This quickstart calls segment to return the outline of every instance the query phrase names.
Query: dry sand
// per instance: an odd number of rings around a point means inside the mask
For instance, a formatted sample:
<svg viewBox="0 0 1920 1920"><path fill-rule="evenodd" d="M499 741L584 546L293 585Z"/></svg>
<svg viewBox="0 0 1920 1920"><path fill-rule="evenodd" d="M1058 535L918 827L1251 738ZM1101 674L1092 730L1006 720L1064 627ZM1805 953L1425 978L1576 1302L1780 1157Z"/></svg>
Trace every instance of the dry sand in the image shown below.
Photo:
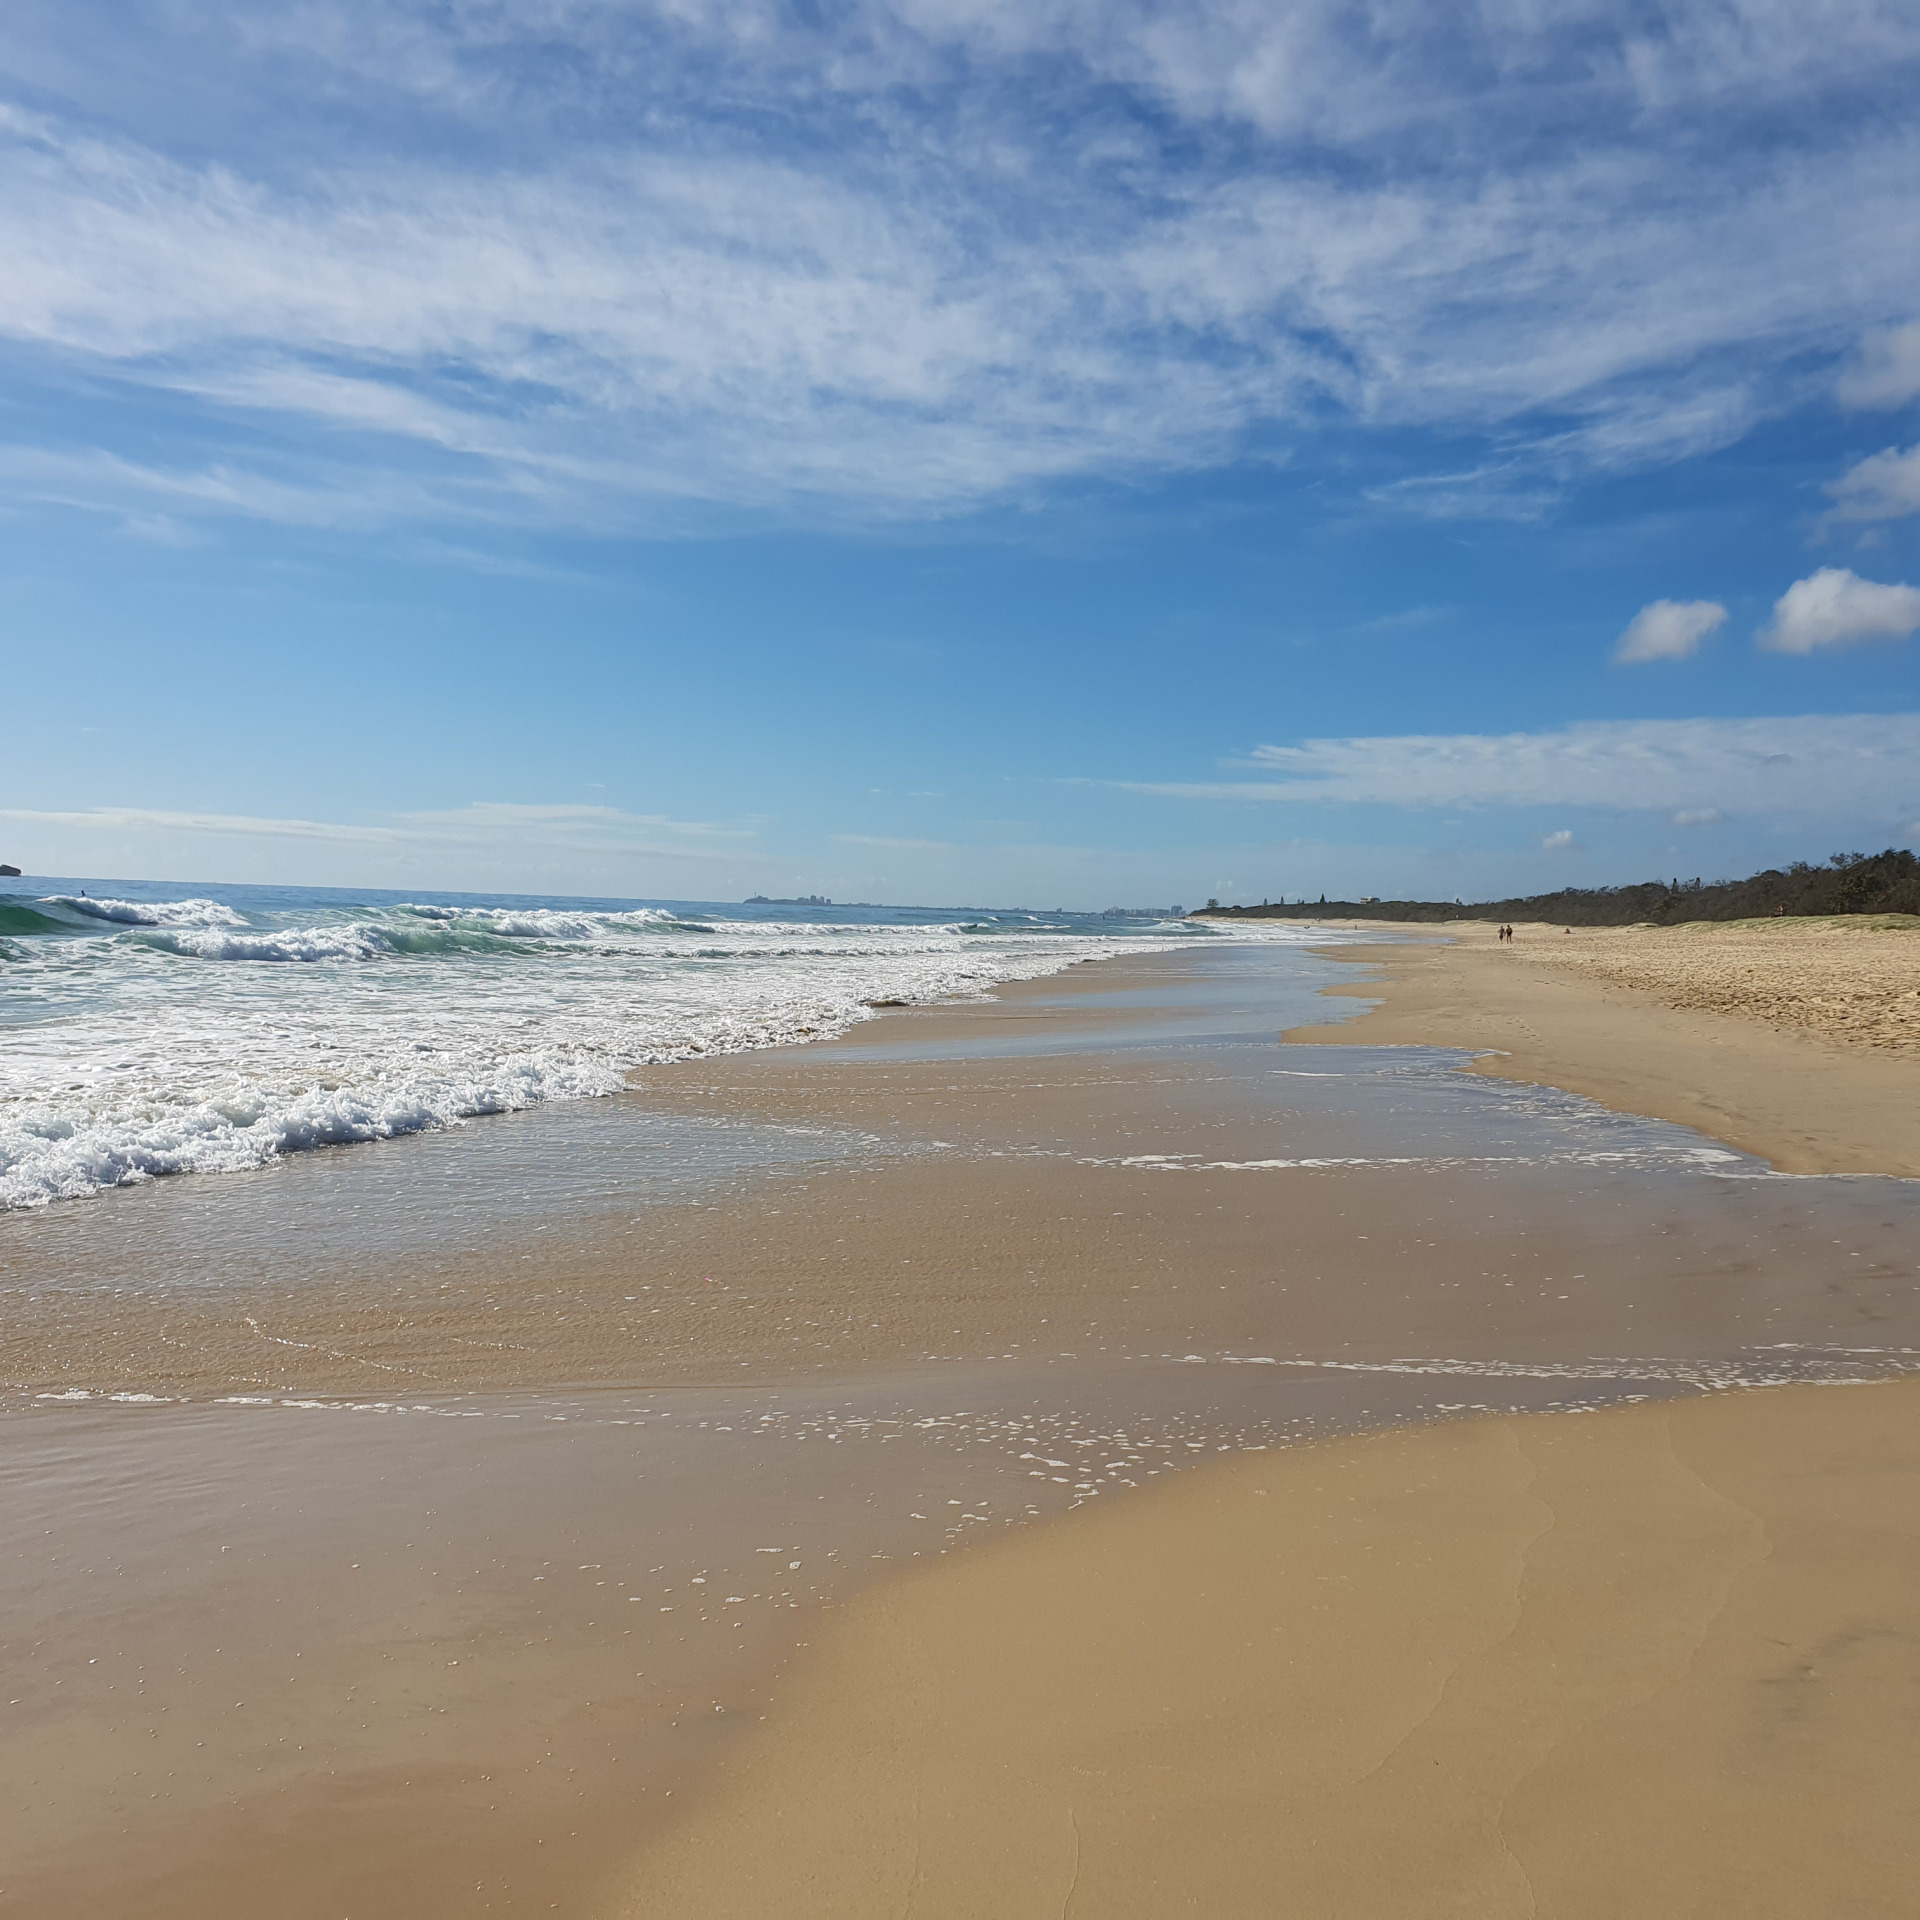
<svg viewBox="0 0 1920 1920"><path fill-rule="evenodd" d="M1250 1458L890 1583L844 1610L720 1791L637 1863L630 1915L995 1920L1205 1916L1777 1916L1911 1914L1920 1846L1920 1382L1862 1389L1802 1388L1571 1417L1504 1419L1370 1437Z"/></svg>
<svg viewBox="0 0 1920 1920"><path fill-rule="evenodd" d="M1574 930L1529 925L1518 937L1530 956L1605 983L1644 991L1676 1009L1739 1014L1781 1031L1796 1029L1855 1046L1920 1054L1920 918L1884 915Z"/></svg>
<svg viewBox="0 0 1920 1920"><path fill-rule="evenodd" d="M1443 1044L1485 1053L1481 1072L1564 1087L1617 1109L1672 1119L1762 1156L1782 1172L1920 1175L1920 923L1902 915L1613 929L1520 928L1512 945L1497 944L1492 927L1470 922L1441 930L1444 942L1413 938L1384 959L1378 946L1329 951L1379 966L1373 980L1330 991L1385 999L1356 1025L1293 1031L1293 1040Z"/></svg>

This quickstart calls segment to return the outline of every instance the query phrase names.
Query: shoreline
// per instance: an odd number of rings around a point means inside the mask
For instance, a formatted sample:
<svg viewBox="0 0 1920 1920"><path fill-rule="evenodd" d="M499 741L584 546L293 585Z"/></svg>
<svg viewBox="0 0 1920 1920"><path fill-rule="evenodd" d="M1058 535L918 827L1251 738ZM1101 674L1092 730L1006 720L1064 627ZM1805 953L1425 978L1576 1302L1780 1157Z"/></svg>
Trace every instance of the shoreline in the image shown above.
<svg viewBox="0 0 1920 1920"><path fill-rule="evenodd" d="M72 1808L112 1802L144 1838L130 1865L77 1830L66 1871L152 1912L437 1913L482 1851L491 1885L588 1915L622 1910L633 1858L702 1818L759 1750L759 1712L790 1648L827 1639L916 1560L960 1573L1093 1522L1131 1539L1135 1512L1210 1512L1211 1458L1312 1460L1324 1435L1459 1433L1461 1415L1593 1406L1744 1381L1874 1376L1905 1364L1857 1356L1864 1339L1920 1348L1914 1208L1905 1192L1774 1183L1690 1134L1460 1073L1451 1054L1279 1046L1345 967L1301 952L1218 946L1089 965L971 1002L891 1014L831 1043L654 1068L607 1117L873 1139L884 1150L643 1207L521 1219L438 1247L420 1234L387 1260L321 1259L317 1225L268 1266L177 1297L124 1285L119 1264L173 1244L214 1257L264 1186L162 1183L119 1210L129 1229L88 1239L92 1211L7 1240L31 1286L10 1293L8 1377L91 1386L87 1404L29 1405L15 1430L22 1538L58 1537L43 1571L22 1559L11 1618L37 1649L16 1754ZM158 1750L126 1745L113 1676L181 1675L155 1727L185 1743L158 1829L136 1824L148 1784L112 1774ZM292 1174L318 1224L384 1192L375 1169L412 1163L351 1155ZM145 1390L163 1373L194 1406L102 1405L105 1386ZM882 1720L896 1699L877 1670L848 1692ZM91 1292L52 1286L38 1251L95 1275ZM305 1673L337 1689L321 1716L290 1683ZM120 1572L68 1590L55 1566ZM158 1460L190 1454L157 1501ZM305 1907L274 1880L299 1860ZM502 1149L549 1136L503 1122ZM514 1162L453 1156L492 1180ZM815 1669L811 1644L786 1671L796 1687Z"/></svg>
<svg viewBox="0 0 1920 1920"><path fill-rule="evenodd" d="M1383 947L1315 946L1318 954L1367 966L1373 977L1327 988L1329 996L1379 1001L1354 1022L1293 1028L1285 1037L1297 1044L1419 1044L1457 1047L1475 1054L1473 1072L1559 1087L1618 1111L1650 1115L1685 1125L1759 1156L1787 1174L1920 1176L1920 933L1762 922L1659 929L1521 929L1512 947L1496 946L1490 925L1457 923ZM1850 1003L1834 974L1864 974ZM1808 1019L1831 1014L1827 1031Z"/></svg>
<svg viewBox="0 0 1920 1920"><path fill-rule="evenodd" d="M1686 1170L1710 1144L1638 1122L1629 1102L1612 1134L1576 1108L1547 1114L1515 1062L1491 1063L1516 1096L1451 1122L1457 1063L1439 1055L1385 1056L1421 1090L1412 1109L1369 1079L1374 1043L1429 1040L1416 1010L1302 1029L1322 995L1381 998L1350 966L1401 968L1436 949L1339 948L1279 994L1233 986L1233 967L1269 967L1259 948L1130 955L970 1000L890 1013L836 1040L639 1069L629 1094L474 1130L296 1159L274 1172L166 1182L0 1223L0 1283L8 1302L0 1378L13 1394L320 1395L366 1400L497 1391L815 1381L998 1356L1174 1354L1262 1342L1262 1351L1475 1353L1497 1328L1499 1353L1522 1360L1573 1350L1713 1353L1732 1334L1808 1337L1815 1323L1751 1316L1686 1249L1703 1237L1733 1260L1822 1256L1786 1192L1703 1189ZM208 1284L124 1285L163 1254L187 1276L231 1246L239 1222L270 1197L314 1188L325 1216L390 1205L384 1170L605 1116L861 1141L871 1150L790 1170L752 1168L689 1200L553 1211L382 1256L327 1254L310 1229L264 1250ZM1647 1167L1652 1205L1680 1207L1690 1224L1669 1250L1595 1191L1576 1224L1563 1189L1585 1183L1589 1149ZM1605 1267L1617 1277L1590 1296L1551 1289L1504 1264L1522 1247L1532 1267ZM1885 1282L1912 1264L1864 1204L1860 1270ZM1491 1180L1499 1247L1449 1221L1457 1196ZM1417 1292L1352 1272L1363 1247L1370 1258L1433 1263ZM1669 1254L1682 1264L1655 1311L1637 1269ZM1567 1129L1562 1172L1523 1151L1543 1127ZM1293 1070L1266 1056L1280 1033L1316 1042ZM1855 1310L1881 1317L1891 1304L1875 1292ZM1276 1248L1299 1273L1274 1286Z"/></svg>

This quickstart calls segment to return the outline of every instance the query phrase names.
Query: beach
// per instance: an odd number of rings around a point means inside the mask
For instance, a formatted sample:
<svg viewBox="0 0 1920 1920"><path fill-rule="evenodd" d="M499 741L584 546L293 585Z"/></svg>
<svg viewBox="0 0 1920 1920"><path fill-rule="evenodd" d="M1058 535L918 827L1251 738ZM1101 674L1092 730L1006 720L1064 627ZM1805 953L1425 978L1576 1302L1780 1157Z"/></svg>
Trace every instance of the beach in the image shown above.
<svg viewBox="0 0 1920 1920"><path fill-rule="evenodd" d="M1901 1913L1916 1865L1920 1729L1910 1705L1920 1674L1920 1458L1912 1381L1848 1391L1806 1386L1588 1413L1474 1420L1317 1444L1231 1464L863 1596L795 1680L736 1777L643 1863L631 1913L1168 1914ZM1291 1039L1504 1045L1492 1071L1695 1123L1733 1108L1742 1144L1847 1174L1911 1171L1913 1000L1906 934L1835 932L1543 937L1530 927L1510 952L1477 927L1455 946L1332 950L1370 964L1371 979L1331 991L1386 1000L1359 1022Z"/></svg>
<svg viewBox="0 0 1920 1920"><path fill-rule="evenodd" d="M1915 290L1920 3L1651 0L1637 5L408 0L28 5L0 28L8 713L0 772L0 1920L1920 1920L1920 293Z"/></svg>
<svg viewBox="0 0 1920 1920"><path fill-rule="evenodd" d="M173 1179L0 1221L11 1524L28 1541L5 1595L18 1688L4 1784L36 1835L0 1895L21 1913L131 1901L152 1914L841 1911L1252 1911L1280 1873L1308 1911L1498 1911L1530 1879L1545 1911L1617 1911L1652 1899L1595 1867L1591 1794L1634 1834L1620 1871L1695 1873L1703 1912L1791 1885L1724 1835L1846 1835L1847 1910L1895 1912L1910 1578L1909 1357L1920 1349L1914 1189L1902 1179L1779 1180L1748 1150L1639 1106L1476 1073L1444 1032L1369 1041L1378 1012L1294 1046L1278 1036L1325 1024L1328 988L1375 998L1434 951L1374 936L1345 959L1303 937L1132 954L868 1019L834 1041L635 1066L620 1096L221 1177ZM1759 1780L1742 1710L1792 1700ZM1835 1754L1883 1782L1833 1818ZM633 1188L635 1159L685 1175Z"/></svg>
<svg viewBox="0 0 1920 1920"><path fill-rule="evenodd" d="M1623 1110L1660 1115L1744 1147L1788 1173L1920 1175L1920 1104L1911 1095L1920 1041L1920 923L1907 916L1865 916L1618 928L1520 927L1511 946L1497 944L1493 927L1469 922L1399 947L1377 979L1387 996L1359 1025L1329 1029L1327 1039L1456 1045L1479 1053L1478 1071L1560 1086ZM1333 991L1373 997L1357 983Z"/></svg>
<svg viewBox="0 0 1920 1920"><path fill-rule="evenodd" d="M1576 1416L1483 1420L1326 1443L1236 1462L862 1596L776 1698L774 1717L719 1791L642 1860L628 1911L636 1915L1338 1915L1899 1914L1910 1910L1920 1808L1920 1541L1912 1524L1920 1475L1920 1382L1855 1390L1799 1388Z"/></svg>

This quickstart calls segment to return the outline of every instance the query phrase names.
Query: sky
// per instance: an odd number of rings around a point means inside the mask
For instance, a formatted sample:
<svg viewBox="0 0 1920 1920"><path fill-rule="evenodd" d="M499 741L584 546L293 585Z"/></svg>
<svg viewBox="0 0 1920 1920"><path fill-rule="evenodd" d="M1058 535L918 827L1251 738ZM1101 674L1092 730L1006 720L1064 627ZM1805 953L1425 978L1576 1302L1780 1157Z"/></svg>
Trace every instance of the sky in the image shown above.
<svg viewBox="0 0 1920 1920"><path fill-rule="evenodd" d="M1910 0L1188 0L284 0L14 0L0 19L0 857L35 873L707 899L810 893L894 903L1099 906L1374 894L1448 899L1704 875L1920 841L1920 24Z"/></svg>

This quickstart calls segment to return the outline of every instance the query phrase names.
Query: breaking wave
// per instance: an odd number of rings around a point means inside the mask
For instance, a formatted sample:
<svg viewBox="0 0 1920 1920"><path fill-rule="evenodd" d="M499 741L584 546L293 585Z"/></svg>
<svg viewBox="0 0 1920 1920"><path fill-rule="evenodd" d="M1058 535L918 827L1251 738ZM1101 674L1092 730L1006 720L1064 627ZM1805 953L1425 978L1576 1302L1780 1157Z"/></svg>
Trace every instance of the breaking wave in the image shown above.
<svg viewBox="0 0 1920 1920"><path fill-rule="evenodd" d="M137 902L109 898L51 895L51 903L82 917L125 926L178 928L197 927L244 927L247 923L243 917L228 907L212 900L198 898L166 902Z"/></svg>
<svg viewBox="0 0 1920 1920"><path fill-rule="evenodd" d="M289 1153L447 1127L478 1116L616 1092L635 1065L828 1038L872 1017L875 1003L920 1004L1043 975L1183 930L1022 915L1001 920L868 913L778 920L589 901L372 904L327 890L230 889L225 900L98 898L77 891L0 900L7 1002L0 1010L0 1210L37 1206L167 1174L254 1169Z"/></svg>

